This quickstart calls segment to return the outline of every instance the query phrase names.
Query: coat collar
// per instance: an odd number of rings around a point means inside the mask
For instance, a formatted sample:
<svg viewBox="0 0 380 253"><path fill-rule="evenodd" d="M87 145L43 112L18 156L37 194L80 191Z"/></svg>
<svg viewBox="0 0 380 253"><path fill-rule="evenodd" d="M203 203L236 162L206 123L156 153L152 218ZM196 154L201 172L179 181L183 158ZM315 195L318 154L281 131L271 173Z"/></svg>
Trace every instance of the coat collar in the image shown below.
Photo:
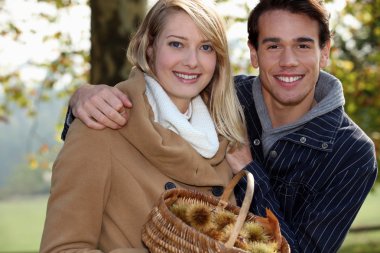
<svg viewBox="0 0 380 253"><path fill-rule="evenodd" d="M220 146L215 156L210 159L203 158L183 139L175 133L154 122L154 115L145 95L146 85L143 74L139 69L133 68L127 81L120 83L116 86L123 92L127 94L133 104L132 108L128 110L129 117L128 124L119 130L120 134L138 150L139 150L146 159L164 174L173 179L183 183L201 186L216 185L223 185L219 172L215 166L221 163L224 159L228 142L226 139L219 137L220 142Z"/></svg>
<svg viewBox="0 0 380 253"><path fill-rule="evenodd" d="M330 111L312 119L296 131L280 138L321 151L329 152L331 151L336 140L336 131L341 125L345 115L343 107L344 99L340 99L339 104L335 105L335 109L331 107ZM245 109L246 118L251 118L254 120L246 122L248 125L251 142L255 140L261 140L262 136L262 128L253 97L253 86L257 78L253 76L241 76L235 76L235 82L237 86L239 99ZM321 77L318 83L330 81L330 85L337 85L337 92L340 92L342 84L338 83L325 72L321 72ZM322 85L317 89L322 89ZM318 101L323 98L318 97ZM318 94L322 94L319 91Z"/></svg>

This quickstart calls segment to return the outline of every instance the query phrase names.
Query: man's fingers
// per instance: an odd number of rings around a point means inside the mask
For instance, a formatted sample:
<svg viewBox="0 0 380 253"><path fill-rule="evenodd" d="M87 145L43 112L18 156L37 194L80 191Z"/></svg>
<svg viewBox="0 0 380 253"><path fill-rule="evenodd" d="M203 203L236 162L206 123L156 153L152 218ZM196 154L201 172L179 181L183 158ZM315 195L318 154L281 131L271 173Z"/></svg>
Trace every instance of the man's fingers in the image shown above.
<svg viewBox="0 0 380 253"><path fill-rule="evenodd" d="M92 126L95 126L95 129L101 129L103 128L99 128L98 124L107 127L114 129L119 129L120 125L109 119L104 113L107 113L107 110L113 110L109 105L102 100L96 102L96 106L92 103L88 103L86 102L83 106L83 107L78 108L77 112L78 116L88 127L93 128ZM125 120L122 116L118 116L123 120Z"/></svg>
<svg viewBox="0 0 380 253"><path fill-rule="evenodd" d="M91 128L100 129L100 125L114 129L118 129L126 124L128 118L128 114L125 108L129 108L133 105L126 95L117 88L104 85L87 85L80 88L74 94L70 100L70 105L73 111L74 116L82 120L85 124Z"/></svg>
<svg viewBox="0 0 380 253"><path fill-rule="evenodd" d="M86 123L84 124L88 125L86 126L92 129L99 130L101 130L107 127L103 125L96 122L96 121L92 119L90 120Z"/></svg>
<svg viewBox="0 0 380 253"><path fill-rule="evenodd" d="M118 98L119 98L122 103L124 107L130 108L132 107L132 103L126 94L125 94L119 90L120 89L115 88L114 93L117 97Z"/></svg>
<svg viewBox="0 0 380 253"><path fill-rule="evenodd" d="M101 124L92 116L87 113L83 108L79 108L77 111L78 118L80 118L83 123L88 127L94 129L101 130L99 129L103 129L107 126ZM95 115L96 115L96 112L91 112ZM100 111L99 113L101 114ZM98 117L99 119L99 116Z"/></svg>
<svg viewBox="0 0 380 253"><path fill-rule="evenodd" d="M98 124L101 124L107 127L114 129L119 129L121 126L116 123L108 118L108 117L101 112L99 111L94 111L91 116Z"/></svg>
<svg viewBox="0 0 380 253"><path fill-rule="evenodd" d="M105 128L105 126L101 124L100 124L93 119L92 117L88 116L84 117L81 117L82 122L88 127L93 129L100 130Z"/></svg>
<svg viewBox="0 0 380 253"><path fill-rule="evenodd" d="M111 88L112 94L108 94L107 98L103 99L115 110L108 110L103 112L103 113L116 123L121 126L125 125L128 119L128 114L126 108L132 108L132 104L128 97L128 96L118 89L114 87ZM118 113L115 112L117 111Z"/></svg>
<svg viewBox="0 0 380 253"><path fill-rule="evenodd" d="M128 97L128 96L124 94L120 97L119 97L121 100L124 106L124 107L131 108L132 108L132 103Z"/></svg>
<svg viewBox="0 0 380 253"><path fill-rule="evenodd" d="M94 111L91 115L93 117L100 123L107 123L106 127L107 126L108 126L114 129L119 128L124 125L125 125L126 121L125 117L120 114L119 111L122 111L126 109L121 105L121 107L120 108L116 108L111 105L106 101L99 99L101 100L97 101L95 107L97 108L98 112ZM111 126L112 122L118 126L116 128ZM105 117L106 119L102 118ZM100 112L101 114L98 113Z"/></svg>

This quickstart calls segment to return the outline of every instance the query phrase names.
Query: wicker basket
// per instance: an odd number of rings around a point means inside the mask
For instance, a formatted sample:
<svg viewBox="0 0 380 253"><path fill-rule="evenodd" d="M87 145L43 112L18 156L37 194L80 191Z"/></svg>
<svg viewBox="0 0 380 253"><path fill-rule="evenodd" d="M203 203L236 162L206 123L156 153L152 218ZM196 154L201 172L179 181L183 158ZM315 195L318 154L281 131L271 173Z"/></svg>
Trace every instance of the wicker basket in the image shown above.
<svg viewBox="0 0 380 253"><path fill-rule="evenodd" d="M272 234L280 249L279 252L284 253L291 252L286 239L281 236L277 218L267 208L267 218L256 216L248 212L253 196L254 182L252 174L243 170L240 173L236 174L226 188L220 199L199 192L182 189L172 189L164 192L161 196L157 204L150 213L147 223L143 226L142 235L142 240L148 248L150 252L157 253L192 253L196 252L221 253L244 253L248 252L234 246L236 240L243 226L245 221L254 221L265 227L266 231ZM194 228L188 225L169 210L169 207L179 199L202 201L214 207L216 211L223 209L238 215L230 236L226 243L214 239L200 232ZM233 190L233 188L245 174L247 177L247 185L246 194L241 208L227 202Z"/></svg>

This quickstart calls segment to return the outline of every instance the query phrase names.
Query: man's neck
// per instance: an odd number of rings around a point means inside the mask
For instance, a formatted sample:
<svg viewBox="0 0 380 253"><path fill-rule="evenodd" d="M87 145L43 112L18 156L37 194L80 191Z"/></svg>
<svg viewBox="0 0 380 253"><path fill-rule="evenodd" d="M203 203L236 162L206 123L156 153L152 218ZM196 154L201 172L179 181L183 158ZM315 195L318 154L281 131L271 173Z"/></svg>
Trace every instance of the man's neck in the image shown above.
<svg viewBox="0 0 380 253"><path fill-rule="evenodd" d="M267 101L264 95L264 99L272 124L272 128L277 128L286 125L291 124L295 122L301 118L310 111L310 109L317 103L313 98L309 99L305 99L301 104L293 105L295 106L289 105L284 105L271 101Z"/></svg>

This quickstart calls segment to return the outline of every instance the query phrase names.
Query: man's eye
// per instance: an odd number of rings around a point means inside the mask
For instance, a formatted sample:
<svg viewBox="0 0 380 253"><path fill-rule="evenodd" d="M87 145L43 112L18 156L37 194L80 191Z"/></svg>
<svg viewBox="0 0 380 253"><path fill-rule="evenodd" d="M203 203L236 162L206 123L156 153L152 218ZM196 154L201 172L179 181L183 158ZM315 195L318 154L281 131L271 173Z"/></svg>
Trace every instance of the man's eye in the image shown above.
<svg viewBox="0 0 380 253"><path fill-rule="evenodd" d="M174 41L173 42L169 42L169 44L171 47L178 48L182 47L182 44L180 42Z"/></svg>
<svg viewBox="0 0 380 253"><path fill-rule="evenodd" d="M277 45L270 45L269 44L268 49L276 49L280 47Z"/></svg>
<svg viewBox="0 0 380 253"><path fill-rule="evenodd" d="M308 49L311 47L309 45L305 44L301 44L300 43L299 48L304 49Z"/></svg>
<svg viewBox="0 0 380 253"><path fill-rule="evenodd" d="M201 48L202 50L211 52L212 50L213 52L213 47L210 45L209 45L205 44L207 45L202 45Z"/></svg>

